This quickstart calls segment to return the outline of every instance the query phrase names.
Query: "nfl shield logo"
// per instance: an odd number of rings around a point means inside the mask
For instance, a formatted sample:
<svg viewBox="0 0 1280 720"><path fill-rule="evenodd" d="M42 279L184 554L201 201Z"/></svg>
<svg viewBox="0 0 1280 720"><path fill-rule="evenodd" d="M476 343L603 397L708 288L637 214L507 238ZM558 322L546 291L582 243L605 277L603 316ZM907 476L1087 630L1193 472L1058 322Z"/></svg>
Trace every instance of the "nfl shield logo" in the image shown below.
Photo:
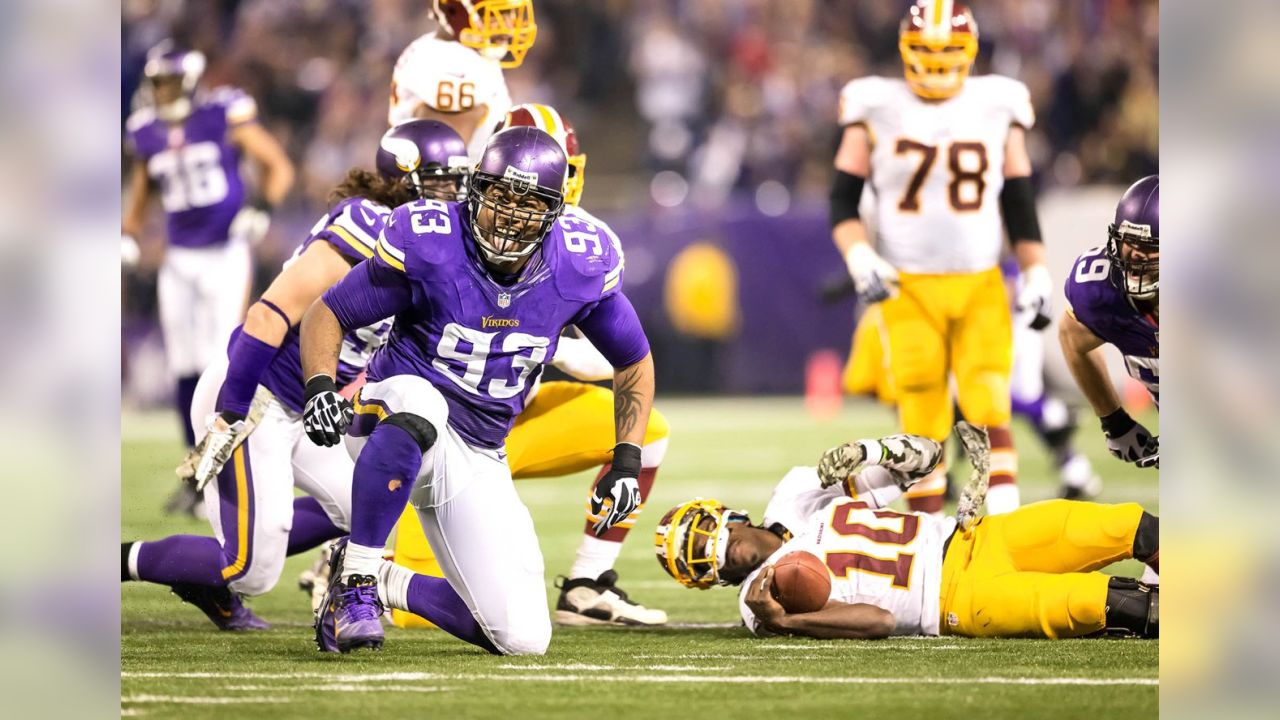
<svg viewBox="0 0 1280 720"><path fill-rule="evenodd" d="M506 292L500 292L497 297L497 305L501 308L506 308L510 306L511 302L511 295Z"/></svg>

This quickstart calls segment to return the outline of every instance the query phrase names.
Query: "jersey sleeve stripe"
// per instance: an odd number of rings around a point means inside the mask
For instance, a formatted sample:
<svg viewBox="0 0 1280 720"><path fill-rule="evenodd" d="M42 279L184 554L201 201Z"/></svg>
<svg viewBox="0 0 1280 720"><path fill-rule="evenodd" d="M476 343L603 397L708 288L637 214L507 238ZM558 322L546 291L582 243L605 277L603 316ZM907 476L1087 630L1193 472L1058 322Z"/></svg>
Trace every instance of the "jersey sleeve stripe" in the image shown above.
<svg viewBox="0 0 1280 720"><path fill-rule="evenodd" d="M404 255L384 241L385 239L380 238L377 244L376 249L377 255L385 262L392 267L402 272L405 272L405 266L403 261ZM395 257L399 254L399 258Z"/></svg>
<svg viewBox="0 0 1280 720"><path fill-rule="evenodd" d="M366 258L371 258L374 253L374 249L367 243L360 242L345 228L336 224L331 224L326 229L347 243L352 248Z"/></svg>
<svg viewBox="0 0 1280 720"><path fill-rule="evenodd" d="M608 291L619 284L619 278L616 277L611 280L607 280L604 285L601 291L602 294Z"/></svg>

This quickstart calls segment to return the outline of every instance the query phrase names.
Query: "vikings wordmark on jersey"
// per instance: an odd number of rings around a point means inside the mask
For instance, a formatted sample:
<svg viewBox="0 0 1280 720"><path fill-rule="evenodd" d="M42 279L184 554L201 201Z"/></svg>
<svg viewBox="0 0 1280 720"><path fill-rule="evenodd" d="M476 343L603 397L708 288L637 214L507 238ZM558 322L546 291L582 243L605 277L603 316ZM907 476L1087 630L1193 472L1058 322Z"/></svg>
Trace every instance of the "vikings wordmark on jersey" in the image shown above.
<svg viewBox="0 0 1280 720"><path fill-rule="evenodd" d="M427 378L444 396L450 408L449 422L467 442L482 448L500 448L515 416L523 410L527 389L540 377L543 365L554 355L561 330L588 315L599 301L620 292L623 264L618 242L609 229L578 216L565 215L556 222L544 241L538 266L527 268L517 282L502 286L484 268L473 243L465 205L434 200L423 200L395 209L377 246L374 263L409 276L416 304L398 316L388 344L369 363L368 376L371 382L402 374Z"/></svg>

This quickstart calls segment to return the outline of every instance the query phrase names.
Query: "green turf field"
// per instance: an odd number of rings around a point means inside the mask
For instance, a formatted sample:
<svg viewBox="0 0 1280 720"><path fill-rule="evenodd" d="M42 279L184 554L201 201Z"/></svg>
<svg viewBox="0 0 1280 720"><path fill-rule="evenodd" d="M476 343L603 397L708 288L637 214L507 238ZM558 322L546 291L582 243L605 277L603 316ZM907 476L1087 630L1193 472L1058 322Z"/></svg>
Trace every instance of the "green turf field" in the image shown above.
<svg viewBox="0 0 1280 720"><path fill-rule="evenodd" d="M643 603L668 610L673 626L659 630L557 629L546 657L495 658L436 631L389 629L384 651L322 657L312 646L308 599L296 589L295 577L314 557L292 558L276 590L252 602L253 610L276 626L270 633L219 634L198 611L157 586L129 582L122 590L122 715L153 717L334 717L347 712L393 717L592 717L787 716L806 712L808 717L1053 718L1152 717L1158 712L1158 642L1129 640L1058 641L990 641L912 638L870 642L752 639L738 624L734 592L685 590L668 579L652 557L652 526L667 508L694 495L716 498L759 515L773 485L791 465L814 464L824 449L844 440L893 432L893 417L880 407L847 403L841 417L822 423L809 418L797 398L662 401L673 428L671 448L648 506L619 561L620 584ZM122 538L147 539L174 533L210 533L203 522L163 517L159 508L174 482L172 468L180 456L176 425L165 414L124 418ZM582 529L582 508L590 477L586 474L562 479L522 481L517 487L534 515L547 568L548 597L554 605L553 577L568 570ZM1102 500L1139 502L1157 511L1156 477L1111 459L1091 422L1079 438L1107 482ZM1042 449L1025 427L1017 427L1024 502L1051 497L1057 486ZM1141 567L1131 562L1115 568L1134 575Z"/></svg>

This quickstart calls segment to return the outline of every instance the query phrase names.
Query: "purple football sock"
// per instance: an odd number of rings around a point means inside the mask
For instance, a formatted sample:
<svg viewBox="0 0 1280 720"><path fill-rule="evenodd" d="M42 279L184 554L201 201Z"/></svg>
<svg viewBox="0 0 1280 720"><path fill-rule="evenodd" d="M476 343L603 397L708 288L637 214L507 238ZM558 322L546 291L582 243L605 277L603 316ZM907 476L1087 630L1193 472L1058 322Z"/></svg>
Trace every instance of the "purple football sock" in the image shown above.
<svg viewBox="0 0 1280 720"><path fill-rule="evenodd" d="M195 433L191 421L191 408L196 387L199 379L199 375L191 375L178 378L175 398L176 404L184 434L184 439L188 447L193 447L195 443Z"/></svg>
<svg viewBox="0 0 1280 720"><path fill-rule="evenodd" d="M423 453L418 444L409 433L397 426L382 422L371 433L355 464L352 492L352 514L351 543L370 547L383 548L408 499L422 462Z"/></svg>
<svg viewBox="0 0 1280 720"><path fill-rule="evenodd" d="M294 499L292 526L288 537L287 554L294 555L317 547L325 542L346 535L345 531L334 524L317 500L309 495Z"/></svg>
<svg viewBox="0 0 1280 720"><path fill-rule="evenodd" d="M1016 397L1011 397L1011 408L1013 413L1027 418L1038 430L1042 428L1044 407L1046 396L1042 394L1035 399L1029 401L1020 399Z"/></svg>
<svg viewBox="0 0 1280 720"><path fill-rule="evenodd" d="M500 654L484 632L465 603L444 578L415 574L408 585L407 602L410 611L428 620L455 637L484 649L493 654Z"/></svg>
<svg viewBox="0 0 1280 720"><path fill-rule="evenodd" d="M231 563L216 539L211 537L187 535L175 535L156 541L144 541L138 549L136 568L139 580L162 584L188 583L222 588L226 583L222 576L222 569Z"/></svg>

